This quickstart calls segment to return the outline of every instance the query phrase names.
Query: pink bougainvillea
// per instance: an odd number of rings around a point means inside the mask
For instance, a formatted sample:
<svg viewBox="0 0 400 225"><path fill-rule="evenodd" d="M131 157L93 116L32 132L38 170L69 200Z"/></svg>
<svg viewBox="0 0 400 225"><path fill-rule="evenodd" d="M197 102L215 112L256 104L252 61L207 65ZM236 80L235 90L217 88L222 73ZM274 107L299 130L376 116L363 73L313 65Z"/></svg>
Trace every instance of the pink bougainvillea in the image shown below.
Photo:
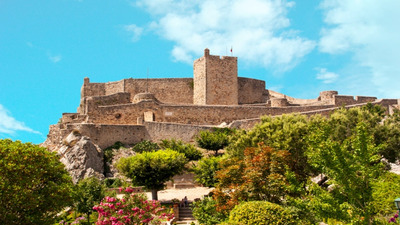
<svg viewBox="0 0 400 225"><path fill-rule="evenodd" d="M100 204L93 207L93 211L94 210L98 212L98 219L96 223L98 225L142 224L161 224L161 221L171 220L174 216L172 213L167 212L168 210L161 206L160 202L152 200L148 201L143 194L133 193L132 188L128 188L120 190L126 193L122 199L110 197L105 197Z"/></svg>

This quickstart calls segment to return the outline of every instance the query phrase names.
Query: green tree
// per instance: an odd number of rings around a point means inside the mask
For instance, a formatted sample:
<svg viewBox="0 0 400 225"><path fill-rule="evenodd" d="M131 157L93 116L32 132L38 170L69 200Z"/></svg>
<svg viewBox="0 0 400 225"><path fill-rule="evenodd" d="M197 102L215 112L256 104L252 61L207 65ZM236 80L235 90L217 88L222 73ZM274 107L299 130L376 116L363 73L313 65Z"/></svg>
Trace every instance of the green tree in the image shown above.
<svg viewBox="0 0 400 225"><path fill-rule="evenodd" d="M30 143L21 143L19 140L14 142L8 139L0 140L0 224L53 224L56 214L64 208L72 203L71 192L73 184L71 178L56 154L48 151L47 149Z"/></svg>
<svg viewBox="0 0 400 225"><path fill-rule="evenodd" d="M123 174L127 177L131 179L134 185L144 186L148 189L152 191L152 199L157 201L158 197L157 194L158 190L162 190L165 186L165 182L172 179L173 176L181 173L187 161L184 154L171 150L167 149L154 152L144 152L140 154L126 158L122 158L118 161L117 165L117 169Z"/></svg>
<svg viewBox="0 0 400 225"><path fill-rule="evenodd" d="M197 149L194 145L190 144L186 144L184 143L180 140L178 141L174 139L169 139L171 140L164 139L160 144L161 148L165 149L169 149L185 154L185 157L189 160L198 160L202 158L202 154L200 150Z"/></svg>
<svg viewBox="0 0 400 225"><path fill-rule="evenodd" d="M89 225L90 223L90 215L94 212L93 207L101 202L101 201L105 196L105 186L100 180L95 177L91 177L80 181L74 188L74 196L73 194L76 210L81 213L86 214Z"/></svg>
<svg viewBox="0 0 400 225"><path fill-rule="evenodd" d="M230 137L230 135L234 134L235 130L228 128L215 128L211 131L207 130L201 131L199 132L197 138L196 136L196 141L199 147L212 151L215 151L215 155L219 154L218 153L218 150L222 149L229 145Z"/></svg>
<svg viewBox="0 0 400 225"><path fill-rule="evenodd" d="M344 140L337 140L332 138L333 130L337 127L331 126L329 122L316 127L309 139L310 143L309 155L312 160L312 163L331 179L332 191L335 200L342 204L350 205L353 216L365 220L368 224L372 223L375 212L373 205L372 186L373 182L382 174L383 166L379 153L381 146L376 146L373 141L373 136L368 132L366 124L361 122L352 130L352 135Z"/></svg>
<svg viewBox="0 0 400 225"><path fill-rule="evenodd" d="M309 132L309 127L313 124L317 124L324 120L320 116L315 117L311 120L304 115L292 114L287 114L277 117L266 116L261 118L261 122L247 132L242 132L238 134L233 142L226 148L227 154L231 157L244 158L244 150L248 147L257 147L259 143L263 143L267 146L277 149L285 150L289 152L288 166L295 174L297 179L302 182L305 183L308 177L312 172L306 154L305 154L308 147L306 141L306 137Z"/></svg>
<svg viewBox="0 0 400 225"><path fill-rule="evenodd" d="M197 165L193 166L193 171L195 175L195 181L207 187L213 187L215 186L217 182L216 173L219 169L220 171L219 163L221 159L221 157L211 157L207 158L204 158L198 161Z"/></svg>
<svg viewBox="0 0 400 225"><path fill-rule="evenodd" d="M206 197L200 201L197 201L193 203L192 209L194 218L199 221L200 224L211 225L218 224L227 218L226 217L223 213L217 211L216 208L216 201L211 197Z"/></svg>

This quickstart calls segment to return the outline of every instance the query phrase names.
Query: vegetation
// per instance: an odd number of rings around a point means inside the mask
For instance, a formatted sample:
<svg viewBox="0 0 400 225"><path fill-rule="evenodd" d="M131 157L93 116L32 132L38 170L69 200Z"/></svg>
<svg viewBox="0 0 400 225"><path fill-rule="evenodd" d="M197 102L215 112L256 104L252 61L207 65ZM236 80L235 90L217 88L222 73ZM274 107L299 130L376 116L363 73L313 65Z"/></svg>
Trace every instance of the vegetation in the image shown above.
<svg viewBox="0 0 400 225"><path fill-rule="evenodd" d="M98 179L94 177L90 177L80 181L74 188L74 205L77 211L77 212L85 214L87 219L88 224L90 224L90 216L93 212L93 206L100 203L100 202L105 196L105 185Z"/></svg>
<svg viewBox="0 0 400 225"><path fill-rule="evenodd" d="M182 172L187 160L183 154L172 150L165 150L154 152L144 152L140 154L126 158L121 158L117 164L117 169L123 174L127 177L131 179L134 185L143 186L148 189L152 191L152 199L157 201L157 191L163 189L166 181L170 180L173 176L178 174Z"/></svg>
<svg viewBox="0 0 400 225"><path fill-rule="evenodd" d="M221 161L221 157L207 157L209 158L204 158L198 161L197 165L193 166L193 171L195 175L195 179L197 183L201 184L207 187L215 187L216 183L217 183L216 172L220 169L219 166L219 162Z"/></svg>
<svg viewBox="0 0 400 225"><path fill-rule="evenodd" d="M50 152L46 149L30 143L21 143L19 140L14 142L8 139L0 140L0 224L52 224L55 219L55 215L73 202L70 194L72 191L72 182L70 177L56 154Z"/></svg>
<svg viewBox="0 0 400 225"><path fill-rule="evenodd" d="M296 219L291 211L279 205L265 201L250 201L248 202L244 202L238 205L230 212L228 224L266 224L287 225L291 225L297 224Z"/></svg>
<svg viewBox="0 0 400 225"><path fill-rule="evenodd" d="M190 144L186 144L179 140L180 141L177 141L174 139L169 140L165 139L160 143L161 148L166 149L170 149L176 151L180 153L183 153L188 160L198 160L202 158L202 154L200 150L199 150L194 146Z"/></svg>
<svg viewBox="0 0 400 225"><path fill-rule="evenodd" d="M200 201L197 201L193 203L192 209L194 218L199 221L200 224L211 225L218 224L222 221L226 219L226 216L222 213L216 210L216 201L211 197L206 197Z"/></svg>
<svg viewBox="0 0 400 225"><path fill-rule="evenodd" d="M133 146L132 150L137 153L141 153L146 152L156 151L160 149L160 147L157 143L153 143L153 142L146 140L144 140L140 142Z"/></svg>
<svg viewBox="0 0 400 225"><path fill-rule="evenodd" d="M172 219L174 215L168 212L165 208L161 206L160 202L156 201L148 201L144 195L140 194L134 194L132 188L127 188L123 190L126 193L122 199L107 196L103 200L99 205L92 208L98 212L99 216L96 224L112 225L113 224L125 224L129 225L140 224L159 224L163 221Z"/></svg>
<svg viewBox="0 0 400 225"><path fill-rule="evenodd" d="M235 130L228 128L215 128L211 131L207 130L204 131L200 131L197 136L196 141L199 147L212 151L214 151L216 156L218 154L218 150L222 149L229 145L230 135L233 135L235 132Z"/></svg>

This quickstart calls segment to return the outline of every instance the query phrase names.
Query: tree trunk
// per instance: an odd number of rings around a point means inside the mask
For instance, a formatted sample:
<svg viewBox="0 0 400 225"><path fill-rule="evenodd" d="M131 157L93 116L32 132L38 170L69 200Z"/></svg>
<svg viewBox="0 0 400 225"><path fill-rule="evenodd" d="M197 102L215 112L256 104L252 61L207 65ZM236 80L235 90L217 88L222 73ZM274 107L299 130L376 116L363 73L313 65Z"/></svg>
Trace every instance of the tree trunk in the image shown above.
<svg viewBox="0 0 400 225"><path fill-rule="evenodd" d="M158 194L157 196L158 190L154 189L151 190L152 194L152 200L158 200Z"/></svg>

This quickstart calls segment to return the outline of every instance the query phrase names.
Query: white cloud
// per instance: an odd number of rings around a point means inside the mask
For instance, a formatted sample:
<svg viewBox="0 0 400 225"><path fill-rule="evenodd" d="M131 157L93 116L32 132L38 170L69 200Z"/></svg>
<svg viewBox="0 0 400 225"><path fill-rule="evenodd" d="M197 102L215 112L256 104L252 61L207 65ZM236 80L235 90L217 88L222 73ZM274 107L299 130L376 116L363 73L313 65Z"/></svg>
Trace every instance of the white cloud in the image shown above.
<svg viewBox="0 0 400 225"><path fill-rule="evenodd" d="M316 78L320 80L322 80L323 83L327 84L335 82L339 76L339 75L333 72L328 72L326 68L317 68L318 72Z"/></svg>
<svg viewBox="0 0 400 225"><path fill-rule="evenodd" d="M11 135L15 134L15 132L20 131L24 131L37 134L41 134L41 133L30 128L25 125L24 123L17 120L10 115L9 111L0 104L0 133L10 134Z"/></svg>
<svg viewBox="0 0 400 225"><path fill-rule="evenodd" d="M62 58L62 56L60 55L54 55L48 54L48 56L49 60L53 62L54 63L55 63L59 62Z"/></svg>
<svg viewBox="0 0 400 225"><path fill-rule="evenodd" d="M233 47L233 53L246 63L270 67L284 71L293 67L316 46L314 42L298 36L296 32L290 29L290 22L287 16L287 11L295 3L284 0L202 0L139 0L135 5L143 8L153 15L154 19L149 28L164 38L175 42L171 54L176 60L190 63L203 52L204 48L209 48L212 54L225 56L227 48Z"/></svg>
<svg viewBox="0 0 400 225"><path fill-rule="evenodd" d="M138 41L140 38L143 32L143 28L136 26L138 25L132 24L130 25L125 25L124 27L125 31L127 31L132 34L132 36L131 40L134 42Z"/></svg>
<svg viewBox="0 0 400 225"><path fill-rule="evenodd" d="M388 0L384 1L374 0L356 0L352 1L344 0L324 0L321 5L325 15L324 21L328 26L322 30L319 45L320 51L332 54L339 54L348 53L352 54L352 61L344 73L351 80L359 82L358 87L362 89L369 89L369 93L389 97L400 97L400 91L398 85L400 82L400 31L398 28L398 21L400 21L400 14L397 12L400 7L400 1L396 0ZM358 86L353 84L350 86Z"/></svg>

